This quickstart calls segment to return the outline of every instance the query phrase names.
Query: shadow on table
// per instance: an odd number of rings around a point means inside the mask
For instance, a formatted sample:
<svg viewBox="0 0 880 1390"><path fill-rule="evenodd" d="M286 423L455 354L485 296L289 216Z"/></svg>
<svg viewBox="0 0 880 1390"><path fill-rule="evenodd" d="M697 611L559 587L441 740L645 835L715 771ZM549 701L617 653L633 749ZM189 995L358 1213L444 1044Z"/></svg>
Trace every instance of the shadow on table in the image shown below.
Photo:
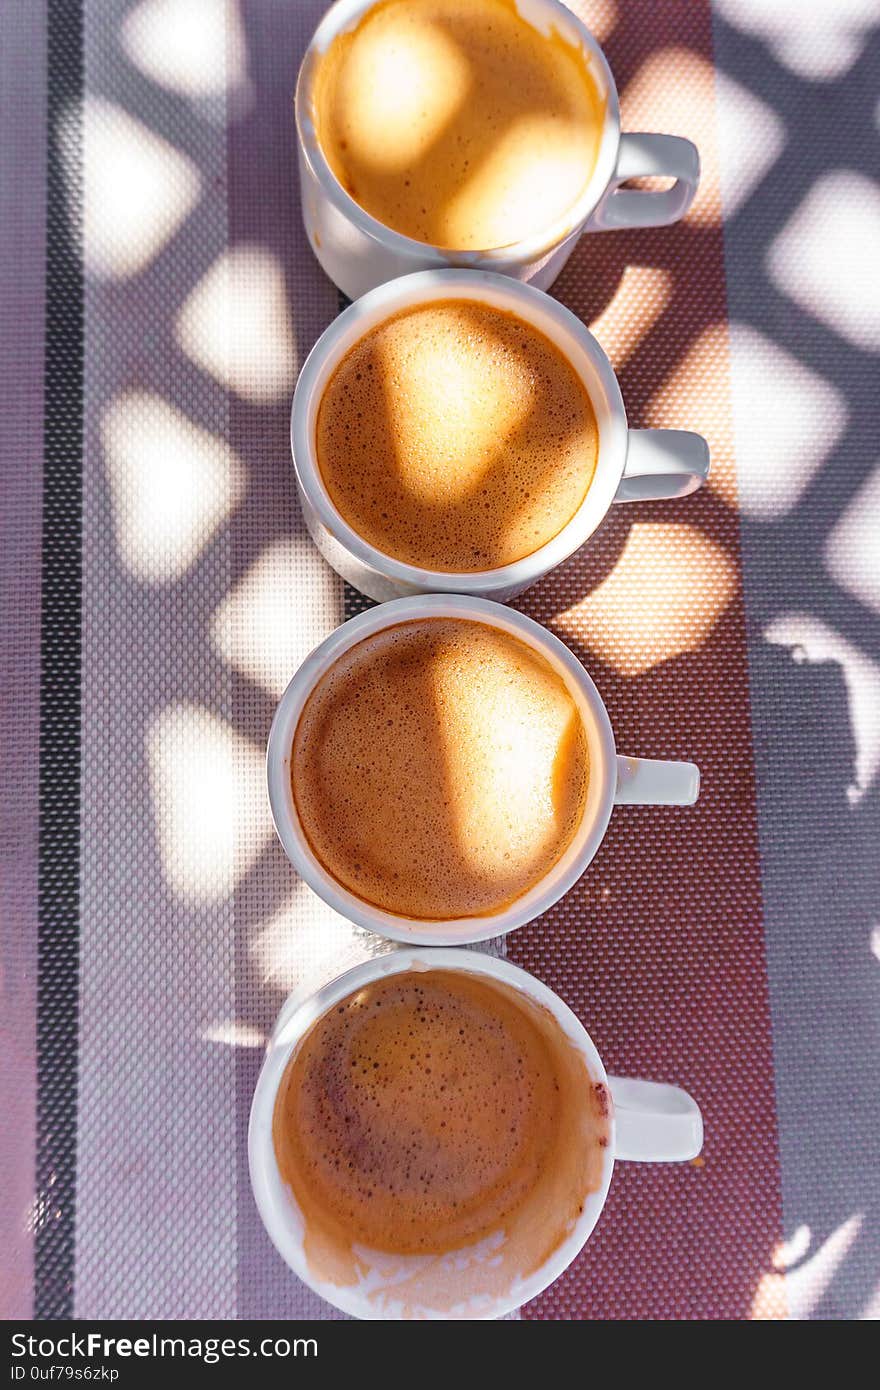
<svg viewBox="0 0 880 1390"><path fill-rule="evenodd" d="M704 802L689 822L650 810L618 815L595 868L555 913L512 939L511 950L576 1005L615 1067L651 1067L693 1085L719 1138L705 1169L621 1177L607 1217L585 1257L600 1269L628 1271L644 1316L699 1314L749 1315L778 1237L810 1227L808 1258L851 1217L864 1212L859 1234L803 1305L812 1315L859 1315L877 1279L877 1208L868 1188L877 1164L878 1103L869 1072L877 1049L877 964L869 947L877 906L878 790L874 780L851 799L878 723L864 695L880 660L878 612L830 581L822 554L827 534L875 465L879 424L874 358L780 292L765 274L768 247L819 179L842 164L876 181L874 111L880 38L875 32L844 76L810 81L780 64L764 43L686 0L621 7L605 44L632 127L626 91L648 61L676 48L716 66L776 112L789 132L784 153L722 227L718 217L654 231L584 239L554 292L591 323L614 304L632 265L656 274L669 296L656 315L634 300L646 328L618 365L631 422L714 430L729 469L732 425L713 333L730 315L833 384L847 405L847 430L795 504L771 521L737 510L731 486L679 504L617 510L591 550L530 593L521 606L563 633L597 678L627 752L697 758L704 770ZM153 590L120 562L112 583L142 604L151 670L134 697L121 673L119 719L142 741L171 702L199 702L259 756L276 696L259 673L218 654L215 623L223 601L277 543L310 546L294 498L288 447L288 394L247 396L180 351L177 317L195 286L225 250L263 250L280 269L293 337L277 351L299 365L339 300L312 261L300 226L292 113L294 70L322 3L293 6L242 0L237 13L250 93L228 128L225 161L208 137L206 112L160 88L121 55L113 87L102 93L187 155L202 177L203 198L152 264L106 294L106 313L142 322L140 336L108 371L107 392L147 388L206 430L224 427L243 469L241 492L189 571ZM743 563L744 594L725 605L712 633L639 671L620 671L581 607L615 572L637 526L692 527L716 555ZM239 1022L265 1035L286 992L256 949L268 923L290 909L297 887L279 846L267 841L235 885L236 1009ZM240 1300L256 1316L288 1315L292 1307L247 1192L244 1128L259 1052L241 1047L238 1064ZM790 614L802 611L832 631L837 656L795 662ZM781 1158L782 1215L774 1149L748 1133L748 1067L760 1070L760 1120L772 1132L776 1100ZM604 1292L575 1269L551 1307L598 1311ZM125 788L127 822L151 826L156 812L145 765L136 791ZM680 128L712 146L715 117L711 97ZM234 341L247 323L247 297L228 301L224 329ZM121 857L113 889L122 903L142 889ZM194 927L167 884L161 889L183 932ZM130 634L110 616L110 642L126 653ZM334 589L325 615L331 623L343 617L343 594ZM291 931L306 934L310 908L290 914ZM672 1251L671 1272L662 1288L653 1276ZM772 1036L763 990L766 944ZM151 846L151 874L161 884L163 869ZM168 653L192 652L185 671ZM137 7L119 3L118 24Z"/></svg>

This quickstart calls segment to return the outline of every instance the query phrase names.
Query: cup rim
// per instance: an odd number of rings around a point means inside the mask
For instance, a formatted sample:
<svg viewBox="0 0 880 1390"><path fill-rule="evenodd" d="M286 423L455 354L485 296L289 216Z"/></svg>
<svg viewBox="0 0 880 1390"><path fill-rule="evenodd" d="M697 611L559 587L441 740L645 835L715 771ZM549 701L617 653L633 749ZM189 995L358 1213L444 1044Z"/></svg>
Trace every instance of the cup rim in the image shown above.
<svg viewBox="0 0 880 1390"><path fill-rule="evenodd" d="M429 592L504 593L529 585L565 561L594 534L614 500L625 468L628 430L625 408L616 375L601 345L580 319L557 300L534 287L495 272L446 268L419 271L387 281L364 294L337 316L316 341L303 366L293 394L290 429L291 454L298 485L324 527L343 548L372 570L400 585ZM536 550L506 565L482 571L460 572L429 570L397 559L369 543L347 522L331 500L317 464L314 430L318 407L330 375L351 346L375 326L408 306L446 298L471 299L514 312L554 342L583 382L595 413L599 435L595 470L582 503L560 531Z"/></svg>
<svg viewBox="0 0 880 1390"><path fill-rule="evenodd" d="M495 261L533 262L550 253L571 235L581 230L601 199L614 175L621 136L619 98L614 77L599 43L580 18L558 0L531 0L552 10L557 22L576 34L589 62L595 63L606 90L605 113L594 169L581 195L552 227L501 247L467 250L441 247L412 238L394 230L368 212L342 186L325 157L312 113L312 84L318 61L334 38L360 20L379 0L335 0L315 29L300 64L295 91L295 118L300 150L313 176L336 209L361 232L379 243L390 252L410 256L436 256L443 261L463 266Z"/></svg>
<svg viewBox="0 0 880 1390"><path fill-rule="evenodd" d="M561 997L530 973L502 958L459 948L440 948L402 947L353 967L301 1000L293 993L283 1004L267 1048L252 1100L248 1130L248 1160L253 1195L266 1231L285 1263L315 1292L339 1310L365 1320L381 1319L384 1315L355 1293L317 1278L309 1268L300 1233L293 1227L299 1213L294 1199L278 1170L272 1137L272 1121L277 1093L292 1053L311 1026L340 1000L373 980L415 968L458 970L502 981L548 1010L584 1059L590 1080L604 1085L609 1101L609 1134L600 1186L586 1198L583 1211L564 1240L540 1267L516 1285L487 1312L480 1315L480 1320L499 1319L541 1293L562 1274L587 1242L603 1211L614 1168L616 1130L613 1102L607 1072L596 1047L583 1024Z"/></svg>
<svg viewBox="0 0 880 1390"><path fill-rule="evenodd" d="M347 921L389 939L413 945L463 945L502 936L540 916L564 896L585 871L602 842L613 810L616 781L616 749L610 720L598 690L578 659L559 638L526 616L502 604L470 596L432 594L393 600L375 607L342 624L309 654L294 674L278 704L269 733L266 757L268 798L276 833L293 868L320 898ZM559 859L536 884L502 910L485 915L446 919L417 919L389 912L360 898L340 884L315 855L300 824L292 794L290 771L293 738L304 704L319 679L345 651L372 634L405 621L434 617L465 618L502 629L538 651L565 681L582 717L589 750L590 772L585 808L573 839Z"/></svg>

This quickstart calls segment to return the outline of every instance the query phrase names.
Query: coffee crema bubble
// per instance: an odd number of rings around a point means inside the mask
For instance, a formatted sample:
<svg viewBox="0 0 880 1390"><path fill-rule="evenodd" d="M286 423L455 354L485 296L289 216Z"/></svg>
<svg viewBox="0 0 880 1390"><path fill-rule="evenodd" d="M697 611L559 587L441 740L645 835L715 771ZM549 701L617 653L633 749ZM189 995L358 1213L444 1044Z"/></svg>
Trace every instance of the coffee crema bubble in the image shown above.
<svg viewBox="0 0 880 1390"><path fill-rule="evenodd" d="M581 822L588 790L589 762L586 732L571 689L540 652L505 631L467 618L428 618L402 622L371 635L344 652L317 683L306 702L293 737L290 783L300 824L316 858L339 883L366 902L407 918L446 920L500 911L541 881L568 848Z"/></svg>
<svg viewBox="0 0 880 1390"><path fill-rule="evenodd" d="M508 246L556 227L575 206L594 172L606 109L579 45L567 41L554 27L541 34L519 14L513 0L387 0L372 7L356 25L337 36L319 62L312 113L322 150L339 183L371 216L404 236L446 249L483 250Z"/></svg>
<svg viewBox="0 0 880 1390"><path fill-rule="evenodd" d="M430 1255L460 1249L502 1232L521 1278L543 1262L578 1219L587 1195L600 1185L609 1133L608 1094L590 1078L582 1058L550 1014L504 983L461 971L415 968L373 981L328 1010L298 1044L279 1089L272 1123L277 1163L304 1216L307 1246L344 1265L344 1251L358 1246L401 1255Z"/></svg>
<svg viewBox="0 0 880 1390"><path fill-rule="evenodd" d="M471 298L427 302L393 315L364 334L339 362L325 387L316 416L315 445L318 470L334 507L358 535L384 554L428 571L471 574L496 569L531 555L562 531L583 503L595 473L600 439L593 403L572 363L542 332L516 315Z"/></svg>

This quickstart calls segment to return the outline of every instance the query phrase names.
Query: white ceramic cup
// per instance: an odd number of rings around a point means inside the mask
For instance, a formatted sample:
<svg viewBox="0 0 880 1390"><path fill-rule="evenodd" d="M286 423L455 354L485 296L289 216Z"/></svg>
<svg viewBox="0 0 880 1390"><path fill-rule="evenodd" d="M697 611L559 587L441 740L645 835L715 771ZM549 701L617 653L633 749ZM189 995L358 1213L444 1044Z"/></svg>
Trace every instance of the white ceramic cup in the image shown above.
<svg viewBox="0 0 880 1390"><path fill-rule="evenodd" d="M598 691L579 661L559 639L522 613L489 601L454 595L427 595L388 602L342 624L304 660L283 694L271 726L267 752L267 776L269 800L278 837L296 871L331 908L360 927L400 942L440 945L459 945L500 936L538 917L566 893L590 864L605 834L613 807L620 804L694 805L699 791L699 772L695 764L618 756L609 718ZM421 920L397 915L362 900L337 881L315 856L299 821L291 785L291 752L295 731L305 704L316 683L349 648L375 633L406 620L455 616L478 621L513 635L541 654L565 682L582 718L587 739L590 771L587 798L581 822L567 850L535 886L502 910L490 914L446 920Z"/></svg>
<svg viewBox="0 0 880 1390"><path fill-rule="evenodd" d="M252 1103L249 1132L249 1165L256 1203L269 1236L290 1268L328 1302L345 1312L363 1319L392 1319L405 1315L400 1300L395 1298L394 1283L412 1267L413 1256L394 1260L357 1249L363 1272L358 1284L332 1284L310 1265L305 1248L303 1215L278 1169L272 1137L272 1120L277 1093L292 1053L315 1021L345 998L372 981L415 968L461 971L510 987L550 1013L565 1036L582 1055L586 1070L585 1084L604 1084L611 1098L609 1142L599 1185L589 1196L562 1243L527 1278L513 1278L502 1294L481 1290L479 1258L466 1250L429 1258L439 1263L453 1259L462 1300L458 1306L431 1307L430 1301L415 1310L418 1317L497 1319L537 1295L559 1276L580 1251L597 1223L606 1199L616 1159L663 1162L689 1161L700 1153L703 1137L702 1118L697 1104L685 1091L670 1085L609 1077L593 1042L575 1015L555 993L526 972L502 959L471 951L401 948L348 971L304 1001L291 997L283 1008L270 1041ZM431 1267L420 1273L423 1288L430 1289Z"/></svg>
<svg viewBox="0 0 880 1390"><path fill-rule="evenodd" d="M541 33L554 31L580 48L606 107L595 168L582 194L562 218L539 233L512 245L481 251L457 251L431 246L396 232L369 214L346 192L330 168L319 141L314 116L314 83L321 57L337 35L355 27L375 0L337 0L321 21L303 58L296 89L296 116L302 212L309 241L324 271L347 296L354 299L380 283L413 271L453 265L494 271L547 288L558 276L583 232L669 225L686 215L699 184L699 154L692 142L669 134L621 134L617 88L601 48L582 22L558 0L516 0L520 16ZM643 175L674 178L673 186L662 191L621 189L620 185Z"/></svg>
<svg viewBox="0 0 880 1390"><path fill-rule="evenodd" d="M377 601L423 592L458 592L505 601L516 596L559 565L590 538L614 503L680 498L694 492L708 477L710 452L703 436L684 430L628 428L621 392L610 362L593 335L574 314L549 295L504 277L484 272L445 270L422 272L380 286L342 312L318 340L303 367L294 394L291 416L291 445L300 502L309 532L325 559L352 586ZM580 508L556 536L519 561L489 570L470 573L436 572L400 561L370 545L344 520L329 496L317 465L315 436L319 406L331 374L350 348L367 332L397 312L416 305L449 298L468 299L513 313L536 327L562 351L583 380L597 417L599 444L595 474Z"/></svg>

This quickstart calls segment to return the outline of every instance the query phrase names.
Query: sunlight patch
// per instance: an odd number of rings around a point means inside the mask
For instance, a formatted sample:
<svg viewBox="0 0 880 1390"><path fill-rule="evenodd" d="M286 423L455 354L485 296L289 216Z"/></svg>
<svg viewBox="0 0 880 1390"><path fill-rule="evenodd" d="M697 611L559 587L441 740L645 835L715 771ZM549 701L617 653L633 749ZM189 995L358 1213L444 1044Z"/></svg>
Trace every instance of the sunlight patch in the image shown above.
<svg viewBox="0 0 880 1390"><path fill-rule="evenodd" d="M748 199L761 181L779 159L786 145L786 126L776 112L747 88L736 82L717 68L715 74L716 96L718 107L718 136L720 167L720 188L724 217L730 219Z"/></svg>
<svg viewBox="0 0 880 1390"><path fill-rule="evenodd" d="M616 0L578 0L577 6L571 6L582 20L595 38L602 44L609 37L615 26L618 18L618 8Z"/></svg>
<svg viewBox="0 0 880 1390"><path fill-rule="evenodd" d="M810 1256L790 1268L785 1257L785 1247L777 1247L772 1262L780 1272L762 1274L755 1291L750 1315L753 1320L783 1319L807 1320L818 1306L835 1273L857 1237L864 1218L860 1212L839 1225ZM809 1228L801 1228L807 1232L808 1245L810 1237Z"/></svg>
<svg viewBox="0 0 880 1390"><path fill-rule="evenodd" d="M628 107L651 113L649 129L665 130L687 136L699 146L701 157L700 188L684 221L704 225L718 224L723 214L729 218L745 202L782 153L786 142L785 124L773 108L691 49L674 46L651 54L628 85L625 98Z"/></svg>
<svg viewBox="0 0 880 1390"><path fill-rule="evenodd" d="M278 699L304 659L341 621L341 598L338 578L329 566L322 564L314 576L310 576L308 603L303 598L303 570L312 556L311 541L281 540L265 550L219 608L212 625L213 644L227 662Z"/></svg>
<svg viewBox="0 0 880 1390"><path fill-rule="evenodd" d="M202 185L196 166L184 154L113 103L91 96L85 99L83 119L83 251L86 271L100 279L125 279L144 270L172 238L197 203Z"/></svg>
<svg viewBox="0 0 880 1390"><path fill-rule="evenodd" d="M700 186L685 219L688 223L711 224L720 222L721 210L716 140L715 71L711 63L687 47L669 47L651 53L628 84L621 98L628 127L639 129L666 131L687 137L699 146L701 157ZM646 113L643 124L639 124L642 112Z"/></svg>
<svg viewBox="0 0 880 1390"><path fill-rule="evenodd" d="M115 398L106 409L100 425L110 491L117 552L126 569L138 579L158 585L179 579L191 566L235 509L244 493L244 470L224 440L202 429L158 395L134 391Z"/></svg>
<svg viewBox="0 0 880 1390"><path fill-rule="evenodd" d="M731 507L737 506L736 470L730 442L732 434L731 363L729 330L727 323L716 323L707 327L692 344L645 407L643 424L653 426L666 427L694 425L708 441L712 463L707 486Z"/></svg>
<svg viewBox="0 0 880 1390"><path fill-rule="evenodd" d="M246 49L237 5L225 0L143 0L127 14L120 31L120 42L129 59L143 74L162 87L191 98L202 98L243 89L247 81Z"/></svg>
<svg viewBox="0 0 880 1390"><path fill-rule="evenodd" d="M731 378L734 415L737 490L740 509L748 515L764 520L783 516L791 510L834 448L846 428L848 413L845 399L836 387L748 324L730 324Z"/></svg>
<svg viewBox="0 0 880 1390"><path fill-rule="evenodd" d="M880 351L880 278L873 271L880 242L880 188L875 181L858 172L841 169L819 177L768 250L767 267L774 284L807 312L857 347L870 352Z"/></svg>
<svg viewBox="0 0 880 1390"><path fill-rule="evenodd" d="M852 499L828 538L824 553L827 570L841 587L876 613L880 614L880 466L878 466Z"/></svg>
<svg viewBox="0 0 880 1390"><path fill-rule="evenodd" d="M304 883L298 881L292 897L260 927L251 944L251 954L261 983L275 988L285 995L295 989L303 996L321 987L344 971L392 948L391 944L357 928L339 915L308 889Z"/></svg>
<svg viewBox="0 0 880 1390"><path fill-rule="evenodd" d="M148 733L148 749L154 822L163 871L170 888L185 902L195 905L222 901L230 896L238 879L252 866L273 832L266 802L263 750L236 732L231 725L202 706L180 701L159 712Z"/></svg>
<svg viewBox="0 0 880 1390"><path fill-rule="evenodd" d="M667 523L638 523L632 527L622 554L608 577L576 606L557 616L558 627L576 637L590 651L624 676L639 676L667 659L698 649L707 639L736 592L738 580L735 563L725 551L692 525Z"/></svg>
<svg viewBox="0 0 880 1390"><path fill-rule="evenodd" d="M628 265L625 270L612 299L590 326L618 371L653 327L671 301L673 290L673 276L663 269L648 266Z"/></svg>
<svg viewBox="0 0 880 1390"><path fill-rule="evenodd" d="M264 1046L266 1039L261 1030L243 1021L233 1019L215 1023L204 1030L202 1036L205 1041L234 1048L247 1048L252 1049Z"/></svg>
<svg viewBox="0 0 880 1390"><path fill-rule="evenodd" d="M344 75L349 117L343 130L337 132L338 140L344 134L354 155L373 170L404 171L430 154L464 104L474 80L466 56L441 24L428 21L415 12L406 27L400 26L393 43L387 43L383 32L366 26L358 32L358 41L347 54Z"/></svg>
<svg viewBox="0 0 880 1390"><path fill-rule="evenodd" d="M877 22L876 0L812 0L727 0L714 0L716 11L731 26L765 42L780 63L799 75L810 79L829 80L841 76L858 59L870 30Z"/></svg>
<svg viewBox="0 0 880 1390"><path fill-rule="evenodd" d="M252 404L265 404L288 399L296 378L296 351L284 272L276 256L259 245L242 245L222 254L195 288L181 310L177 323L177 339L182 349L195 364Z"/></svg>

